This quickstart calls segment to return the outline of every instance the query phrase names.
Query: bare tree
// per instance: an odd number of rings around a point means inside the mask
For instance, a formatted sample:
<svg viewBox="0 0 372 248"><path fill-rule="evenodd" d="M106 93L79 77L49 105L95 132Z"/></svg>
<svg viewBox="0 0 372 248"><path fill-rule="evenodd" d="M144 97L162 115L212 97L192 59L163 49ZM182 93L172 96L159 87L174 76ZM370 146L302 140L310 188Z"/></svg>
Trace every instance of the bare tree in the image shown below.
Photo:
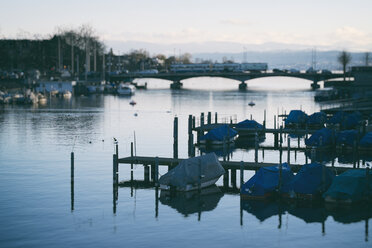
<svg viewBox="0 0 372 248"><path fill-rule="evenodd" d="M350 62L352 58L350 53L349 53L344 50L345 51L343 51L339 54L338 59L337 57L339 63L342 65L343 69L344 76L344 80L345 82L346 74L346 68L347 66Z"/></svg>

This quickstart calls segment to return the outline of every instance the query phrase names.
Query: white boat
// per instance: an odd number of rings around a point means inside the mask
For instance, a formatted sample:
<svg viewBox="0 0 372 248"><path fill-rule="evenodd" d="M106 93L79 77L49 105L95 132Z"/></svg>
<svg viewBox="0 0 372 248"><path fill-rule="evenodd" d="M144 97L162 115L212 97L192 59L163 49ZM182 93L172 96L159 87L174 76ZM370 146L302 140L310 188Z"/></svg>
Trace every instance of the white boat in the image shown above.
<svg viewBox="0 0 372 248"><path fill-rule="evenodd" d="M123 83L119 84L119 85L117 89L117 93L120 95L128 95L126 96L133 95L135 92L135 87L132 85L128 83Z"/></svg>
<svg viewBox="0 0 372 248"><path fill-rule="evenodd" d="M46 104L47 103L47 99L46 96L40 93L39 92L37 98L38 96L38 103L41 104Z"/></svg>
<svg viewBox="0 0 372 248"><path fill-rule="evenodd" d="M197 157L186 159L180 162L181 163L158 179L160 188L166 190L170 190L173 188L178 191L188 191L195 190L208 187L216 183L220 176L226 172L218 160L217 156L213 152L205 155Z"/></svg>
<svg viewBox="0 0 372 248"><path fill-rule="evenodd" d="M68 99L72 97L72 93L71 92L66 90L66 91L63 92L63 98Z"/></svg>

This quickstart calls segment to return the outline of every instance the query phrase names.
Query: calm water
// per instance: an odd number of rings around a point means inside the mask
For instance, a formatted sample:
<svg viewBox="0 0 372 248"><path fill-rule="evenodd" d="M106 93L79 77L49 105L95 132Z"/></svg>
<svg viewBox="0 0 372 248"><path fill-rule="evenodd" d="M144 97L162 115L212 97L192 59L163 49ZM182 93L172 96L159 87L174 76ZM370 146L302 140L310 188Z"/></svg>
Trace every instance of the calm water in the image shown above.
<svg viewBox="0 0 372 248"><path fill-rule="evenodd" d="M241 207L239 195L222 192L219 188L214 188L214 193L202 195L182 195L171 199L158 192L159 200L157 204L154 189L119 188L116 209L114 214L112 175L112 155L114 151L113 137L119 140L119 157L130 156L130 143L136 136L136 155L172 157L173 127L173 117L179 116L179 157L187 157L187 119L189 114L199 116L201 112L218 112L220 118L236 117L238 121L251 117L262 123L264 108L267 112L267 126L272 128L274 115L296 108L311 113L320 109L319 105L313 102L313 92L309 91L310 83L303 80L274 78L254 80L248 83L249 92L238 92L238 82L221 79L194 79L185 82L183 91L170 91L168 82L149 80L148 91L139 91L132 97L138 104L133 107L129 105L130 98L122 98L114 96L94 96L74 98L70 100L54 99L45 106L24 107L20 106L0 106L0 247L111 247L115 245L130 247L281 247L370 247L367 219L348 210L336 214L328 209L297 207L277 204L247 203ZM232 160L254 161L254 151L237 149L233 154ZM259 161L278 162L278 152L259 152ZM70 153L73 149L75 153L75 181L72 189L70 178ZM127 165L120 165L120 181L127 181L130 177L130 170ZM300 164L306 161L303 153L291 154L291 162ZM143 180L143 167L135 164L134 179ZM272 145L273 138L269 135L263 144ZM247 106L251 99L257 104L253 107ZM245 172L245 180L251 176L252 172ZM167 172L162 167L160 174ZM283 161L288 157L284 152ZM343 164L336 159L335 164Z"/></svg>

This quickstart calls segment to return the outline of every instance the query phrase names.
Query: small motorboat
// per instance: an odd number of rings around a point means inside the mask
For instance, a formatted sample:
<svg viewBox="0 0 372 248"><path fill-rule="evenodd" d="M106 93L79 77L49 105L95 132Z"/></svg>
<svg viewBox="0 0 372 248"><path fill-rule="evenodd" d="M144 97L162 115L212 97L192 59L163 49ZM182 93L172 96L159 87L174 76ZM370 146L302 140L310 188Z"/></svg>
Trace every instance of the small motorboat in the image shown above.
<svg viewBox="0 0 372 248"><path fill-rule="evenodd" d="M251 101L247 104L252 107L256 105L255 104L253 101Z"/></svg>
<svg viewBox="0 0 372 248"><path fill-rule="evenodd" d="M117 93L122 96L129 96L134 94L135 92L135 87L132 85L128 83L121 83L118 87L117 89Z"/></svg>
<svg viewBox="0 0 372 248"><path fill-rule="evenodd" d="M70 99L72 97L72 93L69 91L67 90L63 92L63 98L68 99Z"/></svg>
<svg viewBox="0 0 372 248"><path fill-rule="evenodd" d="M128 103L133 106L137 104L134 100L132 100Z"/></svg>

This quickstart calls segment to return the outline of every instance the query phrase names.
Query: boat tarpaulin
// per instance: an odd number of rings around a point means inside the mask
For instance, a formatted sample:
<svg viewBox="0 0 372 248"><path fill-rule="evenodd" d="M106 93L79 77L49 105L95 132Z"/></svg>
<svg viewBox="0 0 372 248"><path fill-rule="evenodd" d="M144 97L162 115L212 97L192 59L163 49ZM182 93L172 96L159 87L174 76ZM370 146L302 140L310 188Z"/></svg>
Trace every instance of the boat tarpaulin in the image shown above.
<svg viewBox="0 0 372 248"><path fill-rule="evenodd" d="M336 143L337 145L341 145L354 146L354 142L357 142L357 136L358 132L355 130L346 130L342 131L337 134Z"/></svg>
<svg viewBox="0 0 372 248"><path fill-rule="evenodd" d="M172 186L176 188L176 190L185 191L188 185L197 186L200 178L201 184L212 180L218 178L226 172L218 160L217 156L213 152L208 154L183 160L175 167L159 178L159 184L161 185ZM199 162L201 167L199 172Z"/></svg>
<svg viewBox="0 0 372 248"><path fill-rule="evenodd" d="M285 121L285 123L286 125L291 124L305 124L307 121L308 117L306 113L300 110L291 110L288 116Z"/></svg>
<svg viewBox="0 0 372 248"><path fill-rule="evenodd" d="M210 130L209 132L201 137L200 136L200 140L215 141L224 141L224 138L228 139L228 140L234 137L238 134L235 130L231 128L227 125L223 125L223 126Z"/></svg>
<svg viewBox="0 0 372 248"><path fill-rule="evenodd" d="M246 120L240 122L236 124L236 127L238 128L242 128L259 129L263 129L263 125L261 125L261 124L254 120L250 120L246 119Z"/></svg>
<svg viewBox="0 0 372 248"><path fill-rule="evenodd" d="M334 135L334 131L330 129L326 128L322 128L314 133L311 137L305 140L306 147L307 146L314 146L319 147L324 146L328 146L333 144Z"/></svg>
<svg viewBox="0 0 372 248"><path fill-rule="evenodd" d="M316 112L309 116L309 117L307 121L307 124L312 125L324 125L326 123L327 119L327 117L325 113L323 112Z"/></svg>
<svg viewBox="0 0 372 248"><path fill-rule="evenodd" d="M310 164L306 164L302 166L300 170L286 187L289 187L285 191L298 193L303 194L315 194L323 192L328 189L331 184L334 177L334 173L325 166L321 164L317 163L312 163ZM323 172L324 174L324 183L323 180Z"/></svg>
<svg viewBox="0 0 372 248"><path fill-rule="evenodd" d="M264 196L268 193L273 192L278 188L279 180L279 165L274 166L263 167L258 170L255 175L250 178L241 188L241 194L252 196ZM282 163L282 189L294 176L291 169L287 163Z"/></svg>
<svg viewBox="0 0 372 248"><path fill-rule="evenodd" d="M324 198L330 197L336 200L341 200L345 201L349 200L353 202L356 202L372 196L372 170L369 171L369 179L367 180L366 173L366 169L351 169L335 177L330 187L323 195ZM367 181L369 181L369 183L367 186Z"/></svg>
<svg viewBox="0 0 372 248"><path fill-rule="evenodd" d="M372 132L369 132L365 134L360 141L360 146L365 147L367 147L372 148Z"/></svg>

